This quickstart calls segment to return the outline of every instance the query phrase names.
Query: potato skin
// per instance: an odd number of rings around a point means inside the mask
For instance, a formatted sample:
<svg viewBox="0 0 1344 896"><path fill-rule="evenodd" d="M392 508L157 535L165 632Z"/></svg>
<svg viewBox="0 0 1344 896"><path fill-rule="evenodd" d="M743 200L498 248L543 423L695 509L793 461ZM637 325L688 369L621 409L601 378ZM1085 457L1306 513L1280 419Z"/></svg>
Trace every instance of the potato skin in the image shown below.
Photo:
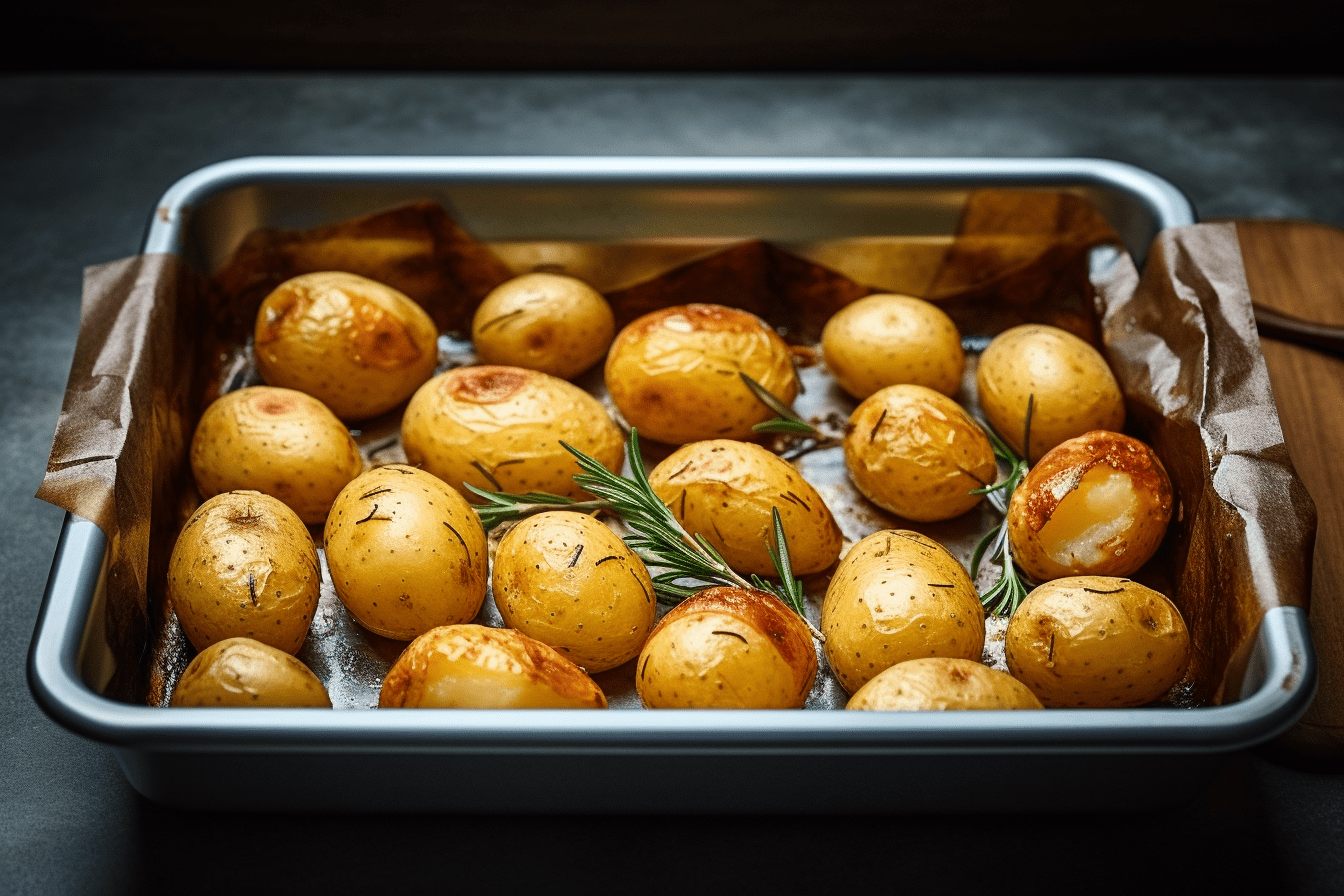
<svg viewBox="0 0 1344 896"><path fill-rule="evenodd" d="M379 708L455 708L478 709L534 708L606 709L607 701L601 690L582 670L553 649L517 631L467 624L438 627L416 638L399 657L385 677L380 693Z"/></svg>
<svg viewBox="0 0 1344 896"><path fill-rule="evenodd" d="M1149 445L1119 433L1095 431L1057 445L1038 462L1012 494L1006 522L1014 556L1020 567L1037 582L1075 575L1125 576L1133 573L1152 557L1162 542L1172 513L1172 486L1164 467Z"/></svg>
<svg viewBox="0 0 1344 896"><path fill-rule="evenodd" d="M306 525L321 525L339 491L363 470L364 464L358 448L346 427L319 400L299 391L268 386L253 386L222 395L208 406L195 429L189 459L201 497L208 498L227 491L254 490L276 497L296 512Z"/></svg>
<svg viewBox="0 0 1344 896"><path fill-rule="evenodd" d="M891 666L867 682L850 700L845 708L849 710L887 710L914 711L1043 709L1042 705L1027 687L1008 674L968 659L941 657L928 657L910 660Z"/></svg>
<svg viewBox="0 0 1344 896"><path fill-rule="evenodd" d="M1189 632L1176 606L1160 593L1127 579L1096 576L1081 576L1054 580L1033 590L1012 616L1007 630L1006 653L1010 674L1027 685L1046 707L1139 707L1160 697L1182 679L1190 657Z"/></svg>
<svg viewBox="0 0 1344 896"><path fill-rule="evenodd" d="M323 530L328 564L337 596L360 624L379 635L408 641L438 626L469 621L479 612L487 588L487 538L473 509L453 490L428 472L404 465L395 464L372 469L351 482L338 496Z"/></svg>
<svg viewBox="0 0 1344 896"><path fill-rule="evenodd" d="M614 315L607 301L600 293L576 278L552 273L529 273L510 280L490 291L475 313L472 324L472 339L482 363L522 367L537 370L564 379L570 379L582 373L604 358L615 335Z"/></svg>
<svg viewBox="0 0 1344 896"><path fill-rule="evenodd" d="M622 433L595 398L567 381L536 371L513 367L481 366L451 370L427 382L413 397L402 420L402 441L408 460L439 477L470 500L479 500L465 488L464 482L486 490L519 493L538 491L578 498L586 496L571 478L581 470L573 456L561 445L562 441L594 458L609 470L619 471L625 458Z"/></svg>
<svg viewBox="0 0 1344 896"><path fill-rule="evenodd" d="M844 441L845 463L854 484L875 505L910 520L925 522L949 519L972 509L982 498L969 492L994 482L997 475L997 464L990 441L978 424L954 401L926 387L915 385L888 386L863 401L850 417Z"/></svg>
<svg viewBox="0 0 1344 896"><path fill-rule="evenodd" d="M546 512L522 520L504 535L496 550L492 572L493 597L506 625L554 648L591 674L617 667L637 656L655 621L656 603L653 584L643 561L610 529L592 517L575 511Z"/></svg>
<svg viewBox="0 0 1344 896"><path fill-rule="evenodd" d="M668 612L653 630L638 659L636 686L646 708L692 708L783 709L803 707L817 673L816 655L809 632L801 618L771 594L738 588L714 587L695 594Z"/></svg>
<svg viewBox="0 0 1344 896"><path fill-rule="evenodd" d="M843 307L826 322L821 339L823 354L828 368L845 391L860 400L887 386L906 383L923 385L950 397L959 390L966 362L960 335L953 320L936 305L913 296L885 293L866 296Z"/></svg>
<svg viewBox="0 0 1344 896"><path fill-rule="evenodd" d="M920 657L952 657L978 661L982 654L985 635L984 611L969 575L946 549L931 539L909 530L882 530L863 538L841 559L824 598L821 616L825 655L840 684L852 695L889 666Z"/></svg>
<svg viewBox="0 0 1344 896"><path fill-rule="evenodd" d="M649 479L654 491L690 533L704 535L736 572L776 575L769 548L774 544L773 509L779 509L795 574L804 575L824 570L837 560L844 536L818 492L787 462L757 445L729 440L712 440L684 445L650 471Z"/></svg>
<svg viewBox="0 0 1344 896"><path fill-rule="evenodd" d="M1029 324L1014 327L998 335L981 355L977 369L977 384L980 404L990 424L1020 456L1024 451L1024 432L1029 398L1032 404L1029 461L1034 462L1059 443L1092 430L1121 430L1125 419L1123 396L1111 370L1095 347L1066 331L1045 325Z"/></svg>
<svg viewBox="0 0 1344 896"><path fill-rule="evenodd" d="M325 272L300 275L281 284L261 302L253 337L258 369L267 384L297 389L318 398L342 420L357 421L379 415L399 405L432 375L437 362L437 329L428 314L406 295L381 283L345 272Z"/></svg>
<svg viewBox="0 0 1344 896"><path fill-rule="evenodd" d="M167 596L187 637L198 651L232 637L248 637L288 653L295 654L305 640L320 593L320 569L316 548L304 524L288 507L275 498L252 491L225 492L204 502L187 521L175 544L169 562Z"/></svg>
<svg viewBox="0 0 1344 896"><path fill-rule="evenodd" d="M289 654L248 638L230 638L211 645L196 656L186 668L175 686L170 703L173 707L307 707L330 708L332 704L322 683L303 663Z"/></svg>
<svg viewBox="0 0 1344 896"><path fill-rule="evenodd" d="M622 329L613 343L603 371L610 396L625 418L643 437L674 445L717 438L744 439L752 437L752 426L775 416L740 379L740 372L748 375L786 405L796 399L800 386L787 344L761 319L745 311L713 304L692 304L667 308L644 315Z"/></svg>

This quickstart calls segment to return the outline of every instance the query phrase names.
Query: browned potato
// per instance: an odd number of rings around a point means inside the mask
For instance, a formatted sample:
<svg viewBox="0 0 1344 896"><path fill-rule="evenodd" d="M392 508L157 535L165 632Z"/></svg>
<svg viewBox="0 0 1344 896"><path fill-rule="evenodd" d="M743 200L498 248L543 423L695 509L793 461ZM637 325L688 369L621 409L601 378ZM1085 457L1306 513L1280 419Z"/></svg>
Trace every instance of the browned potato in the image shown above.
<svg viewBox="0 0 1344 896"><path fill-rule="evenodd" d="M385 676L380 695L379 708L459 708L474 709L547 708L606 709L607 701L601 690L582 670L553 649L517 631L496 629L470 624L442 626L420 636L408 646Z"/></svg>
<svg viewBox="0 0 1344 896"><path fill-rule="evenodd" d="M818 669L812 639L802 619L782 602L766 593L737 588L715 587L701 591L668 612L654 629L638 659L636 685L642 701L647 708L801 708L810 691Z"/></svg>
<svg viewBox="0 0 1344 896"><path fill-rule="evenodd" d="M1166 472L1153 450L1138 440L1118 433L1095 431L1061 444L1043 456L1013 493L1006 522L1016 563L1033 579L1040 581L1075 575L1125 576L1136 571L1159 549L1172 512L1172 488Z"/></svg>
<svg viewBox="0 0 1344 896"><path fill-rule="evenodd" d="M341 419L355 421L372 417L396 407L432 375L437 361L437 330L431 318L413 300L397 290L366 278L340 271L305 274L284 282L265 298L259 310L253 336L259 373L268 384L300 390L318 398Z"/></svg>
<svg viewBox="0 0 1344 896"><path fill-rule="evenodd" d="M997 476L997 464L991 443L979 425L950 398L918 384L885 387L863 401L851 416L844 440L845 463L855 487L876 505L907 519L926 522L949 519L972 509L981 499L970 491L992 484Z"/></svg>
<svg viewBox="0 0 1344 896"><path fill-rule="evenodd" d="M1093 430L1120 430L1125 418L1123 398L1112 372L1098 351L1085 341L1061 329L1033 323L1012 328L998 335L981 355L976 373L980 404L990 424L1018 454L1023 454L1029 401L1031 405L1029 461L1034 462L1059 443Z"/></svg>
<svg viewBox="0 0 1344 896"><path fill-rule="evenodd" d="M169 562L167 595L185 634L198 651L232 637L248 637L291 654L303 646L320 592L320 570L317 551L303 522L279 500L252 490L220 494L204 502L189 519L175 543Z"/></svg>
<svg viewBox="0 0 1344 896"><path fill-rule="evenodd" d="M1163 594L1126 579L1097 576L1060 578L1035 588L1012 616L1007 630L1006 651L1008 667L1013 676L1027 685L1046 707L1136 707L1156 700L1182 679L1190 658L1189 632L1178 610Z"/></svg>
<svg viewBox="0 0 1344 896"><path fill-rule="evenodd" d="M965 570L942 545L914 531L884 530L865 537L843 557L832 578L822 606L821 623L826 657L840 684L852 695L886 668L910 659L935 656L978 660L982 654L985 635L984 611L975 588Z"/></svg>
<svg viewBox="0 0 1344 896"><path fill-rule="evenodd" d="M207 647L191 661L174 688L170 706L181 707L306 707L330 708L332 704L320 680L301 662L289 654L249 638L230 638Z"/></svg>
<svg viewBox="0 0 1344 896"><path fill-rule="evenodd" d="M438 626L466 622L478 615L487 588L487 542L478 517L462 497L432 474L404 465L396 464L372 469L351 482L339 495L325 524L324 539L328 564L337 596L361 625L385 637L407 641Z"/></svg>
<svg viewBox="0 0 1344 896"><path fill-rule="evenodd" d="M472 318L472 339L481 361L488 364L515 366L537 370L564 379L570 379L590 368L604 357L615 335L615 322L610 306L601 294L576 278L552 273L531 273L514 278L497 287L486 296Z"/></svg>
<svg viewBox="0 0 1344 896"><path fill-rule="evenodd" d="M753 435L752 426L776 416L754 394L738 375L744 372L787 406L799 393L799 383L788 346L766 323L746 311L710 304L693 304L662 309L638 318L620 331L607 357L604 373L609 394L623 416L643 437L674 445L717 438L744 439Z"/></svg>
<svg viewBox="0 0 1344 896"><path fill-rule="evenodd" d="M973 660L943 657L927 657L905 661L885 669L857 691L845 708L851 710L996 710L1041 709L1042 705L1027 687L1006 673L993 669Z"/></svg>
<svg viewBox="0 0 1344 896"><path fill-rule="evenodd" d="M190 461L198 488L206 498L231 490L254 490L276 497L296 512L305 524L321 525L336 496L345 485L363 470L363 459L349 431L319 400L299 391L259 385L235 391L219 397L204 411L191 443Z"/></svg>
<svg viewBox="0 0 1344 896"><path fill-rule="evenodd" d="M959 332L950 317L934 304L912 296L886 293L866 296L843 307L827 321L821 337L823 354L827 365L837 381L851 395L861 400L884 387L897 384L918 384L951 397L960 387L966 361Z"/></svg>
<svg viewBox="0 0 1344 896"><path fill-rule="evenodd" d="M613 531L592 517L581 513L561 511L538 514L518 522L499 542L492 568L493 595L505 624L556 649L591 674L611 669L636 657L654 624L656 607L653 584L643 562Z"/></svg>
<svg viewBox="0 0 1344 896"><path fill-rule="evenodd" d="M597 399L568 382L537 371L513 367L483 366L451 370L426 383L412 399L402 421L402 441L409 462L431 472L474 501L464 483L487 490L515 493L538 491L579 498L586 495L571 478L581 469L561 441L583 451L613 472L620 471L624 457L623 436Z"/></svg>
<svg viewBox="0 0 1344 896"><path fill-rule="evenodd" d="M818 492L788 463L757 445L729 440L712 440L685 445L656 466L648 476L654 491L690 533L704 535L736 572L777 575L769 552L774 543L773 510L778 508L785 531L793 571L800 575L821 571L835 562L842 545L842 533Z"/></svg>

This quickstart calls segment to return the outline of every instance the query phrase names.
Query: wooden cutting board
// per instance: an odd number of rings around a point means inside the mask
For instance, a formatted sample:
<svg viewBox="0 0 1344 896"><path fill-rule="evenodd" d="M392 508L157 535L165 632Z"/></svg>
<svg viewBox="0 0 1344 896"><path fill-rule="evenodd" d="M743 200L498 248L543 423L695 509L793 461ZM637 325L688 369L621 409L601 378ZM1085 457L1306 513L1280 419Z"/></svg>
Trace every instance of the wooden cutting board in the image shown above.
<svg viewBox="0 0 1344 896"><path fill-rule="evenodd" d="M1262 344L1286 442L1295 466L1318 508L1319 524L1314 559L1310 622L1319 668L1319 688L1315 701L1301 721L1280 739L1280 745L1305 756L1344 759L1344 358L1266 337ZM1256 304L1311 322L1344 327L1344 230L1309 223L1238 221L1237 226L1250 290Z"/></svg>

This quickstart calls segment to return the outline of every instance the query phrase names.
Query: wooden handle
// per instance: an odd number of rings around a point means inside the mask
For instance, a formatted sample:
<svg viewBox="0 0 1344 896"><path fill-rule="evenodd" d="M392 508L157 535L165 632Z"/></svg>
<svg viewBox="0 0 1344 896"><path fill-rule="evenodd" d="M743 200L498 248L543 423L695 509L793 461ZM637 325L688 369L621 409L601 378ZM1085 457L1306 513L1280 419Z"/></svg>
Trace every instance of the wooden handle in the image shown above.
<svg viewBox="0 0 1344 896"><path fill-rule="evenodd" d="M1259 303L1252 303L1258 331L1262 337L1284 340L1320 349L1338 355L1344 355L1344 327L1334 327L1303 320L1278 312Z"/></svg>

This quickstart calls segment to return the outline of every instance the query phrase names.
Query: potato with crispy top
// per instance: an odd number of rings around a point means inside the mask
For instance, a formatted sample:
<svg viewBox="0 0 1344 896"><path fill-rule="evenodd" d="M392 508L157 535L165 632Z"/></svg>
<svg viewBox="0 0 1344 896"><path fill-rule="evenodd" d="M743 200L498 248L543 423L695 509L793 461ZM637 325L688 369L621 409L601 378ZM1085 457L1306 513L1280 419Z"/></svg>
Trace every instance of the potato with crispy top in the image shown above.
<svg viewBox="0 0 1344 896"><path fill-rule="evenodd" d="M597 399L570 383L537 371L514 367L484 366L451 370L430 380L413 397L402 420L402 441L408 460L442 479L470 500L479 500L466 489L464 483L486 490L519 493L540 491L579 499L586 495L572 478L581 469L562 442L583 452L616 473L625 460L622 434Z"/></svg>
<svg viewBox="0 0 1344 896"><path fill-rule="evenodd" d="M190 463L201 496L208 498L226 491L253 490L276 497L290 507L308 525L322 524L339 490L363 470L364 463L356 443L344 425L317 399L300 391L259 385L224 394L208 406L195 429L190 451Z"/></svg>
<svg viewBox="0 0 1344 896"><path fill-rule="evenodd" d="M951 318L934 304L912 296L884 293L865 296L843 307L828 320L822 332L821 342L825 362L839 384L859 401L888 385L907 384L923 385L950 397L959 390L966 361L960 335Z"/></svg>
<svg viewBox="0 0 1344 896"><path fill-rule="evenodd" d="M1029 576L1038 581L1078 575L1124 576L1135 572L1154 555L1163 540L1172 512L1172 486L1163 465L1148 445L1119 433L1096 431L1060 444L1042 457L1013 492L1006 521L1015 561Z"/></svg>
<svg viewBox="0 0 1344 896"><path fill-rule="evenodd" d="M806 624L796 613L770 594L740 588L714 587L695 594L668 612L654 629L638 658L636 684L642 703L649 708L690 708L783 709L803 707L817 674L816 653Z"/></svg>
<svg viewBox="0 0 1344 896"><path fill-rule="evenodd" d="M418 637L403 652L385 676L380 693L379 708L451 708L474 709L545 708L605 709L608 702L599 687L578 667L551 648L515 630L495 629L471 623L438 627Z"/></svg>
<svg viewBox="0 0 1344 896"><path fill-rule="evenodd" d="M941 711L957 710L1003 710L1042 709L1042 705L1027 687L1007 673L988 667L974 660L948 657L925 657L902 662L888 668L870 680L854 694L845 708L851 710Z"/></svg>
<svg viewBox="0 0 1344 896"><path fill-rule="evenodd" d="M654 491L689 532L704 536L734 569L743 574L777 575L769 552L775 542L772 510L779 510L794 573L802 575L818 572L830 566L837 559L844 537L821 496L789 463L757 445L729 440L712 440L684 445L651 470L648 478Z"/></svg>
<svg viewBox="0 0 1344 896"><path fill-rule="evenodd" d="M395 464L372 469L351 482L338 496L323 531L327 560L336 594L353 617L366 628L385 637L407 641L437 626L470 621L480 612L487 586L487 538L474 511L459 494L430 473L405 465Z"/></svg>
<svg viewBox="0 0 1344 896"><path fill-rule="evenodd" d="M167 596L187 637L199 651L227 638L248 637L291 654L303 646L319 597L321 576L316 548L304 523L280 500L251 490L220 494L204 502L188 520L177 539L169 560Z"/></svg>
<svg viewBox="0 0 1344 896"><path fill-rule="evenodd" d="M262 301L255 324L254 343L258 370L265 383L300 390L318 398L342 420L355 421L377 416L399 405L433 374L437 361L437 328L427 313L407 295L376 281L345 272L321 272L296 276L277 287Z"/></svg>
<svg viewBox="0 0 1344 896"><path fill-rule="evenodd" d="M604 357L615 335L614 315L605 298L597 291L574 277L550 273L528 273L510 280L493 289L477 308L472 321L472 339L482 363L513 366L537 370L564 379L570 379L586 371Z"/></svg>
<svg viewBox="0 0 1344 896"><path fill-rule="evenodd" d="M644 315L622 329L612 345L603 371L610 396L628 423L645 437L673 445L717 438L744 439L753 436L752 426L775 417L775 413L759 400L739 375L745 373L785 405L791 404L801 389L788 346L764 321L746 311L713 304L692 304L667 308Z"/></svg>
<svg viewBox="0 0 1344 896"><path fill-rule="evenodd" d="M170 705L176 707L305 707L330 708L332 704L322 683L302 662L289 654L249 638L231 638L216 643L199 653L184 670L173 691Z"/></svg>
<svg viewBox="0 0 1344 896"><path fill-rule="evenodd" d="M1181 680L1188 665L1191 647L1188 629L1176 606L1163 594L1127 579L1101 576L1081 576L1053 580L1033 590L1013 614L1006 633L1006 656L1010 674L1027 685L1046 707L1134 707L1155 701Z"/></svg>

